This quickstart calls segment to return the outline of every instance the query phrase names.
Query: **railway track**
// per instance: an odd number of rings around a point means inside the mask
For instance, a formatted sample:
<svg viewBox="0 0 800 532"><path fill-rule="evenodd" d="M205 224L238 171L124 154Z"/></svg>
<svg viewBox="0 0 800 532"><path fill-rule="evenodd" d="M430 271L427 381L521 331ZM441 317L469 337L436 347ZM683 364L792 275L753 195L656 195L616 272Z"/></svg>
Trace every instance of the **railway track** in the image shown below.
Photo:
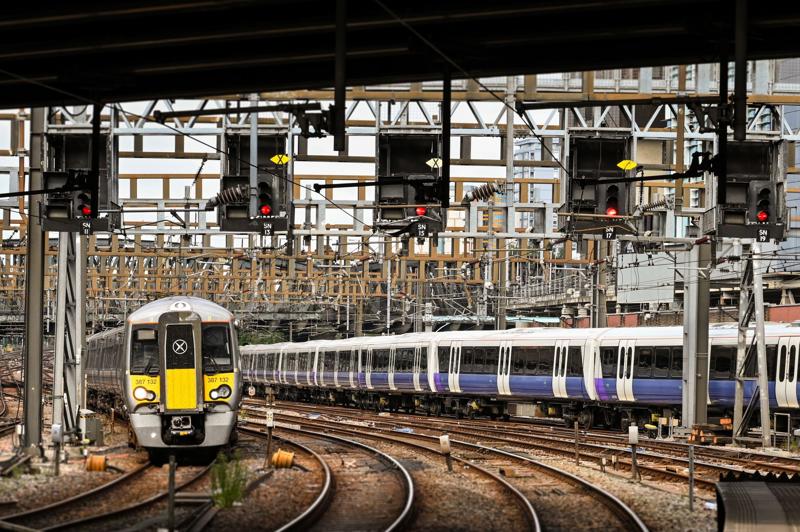
<svg viewBox="0 0 800 532"><path fill-rule="evenodd" d="M389 531L396 530L406 523L411 516L414 502L414 483L408 471L396 460L387 454L359 442L332 435L297 429L282 428L280 432L290 432L291 444L300 448L312 455L323 467L325 480L319 496L297 517L278 530L328 530L335 529L382 530ZM384 505L363 505L364 501L369 501L378 486L394 504ZM243 428L246 434L266 437L263 433L251 428Z"/></svg>
<svg viewBox="0 0 800 532"><path fill-rule="evenodd" d="M500 423L481 420L466 421L446 418L434 418L405 414L391 414L389 418L377 417L369 419L386 427L394 425L450 432L465 438L492 438L510 445L524 445L529 448L564 456L574 457L574 430L517 422L506 422ZM800 473L800 460L794 458L768 455L754 452L695 446L696 481L699 487L712 490L720 474L760 471L795 474ZM652 476L684 482L688 482L688 444L640 438L639 444L638 463L640 470ZM602 433L581 431L580 436L580 453L582 459L598 462L605 457L609 462L614 456L618 466L624 470L631 470L630 451L626 436L610 433ZM358 410L341 407L316 406L282 402L291 409L302 411L331 411L342 417L360 419Z"/></svg>
<svg viewBox="0 0 800 532"><path fill-rule="evenodd" d="M495 476L524 501L523 505L530 508L531 520L531 529L583 528L587 526L586 517L582 510L588 507L593 507L592 526L615 530L647 530L646 526L630 508L612 494L580 478L526 456L481 444L452 439L452 446L460 452L454 456L463 466L478 468L487 474ZM299 422L300 425L345 434L349 437L357 437L415 446L439 457L438 436L413 433L399 433L389 430L375 431L375 427L365 427L318 419L314 420L278 415L288 423Z"/></svg>
<svg viewBox="0 0 800 532"><path fill-rule="evenodd" d="M105 484L60 501L45 506L6 516L0 522L0 529L4 528L21 530L25 529L46 530L95 530L124 529L133 523L145 523L152 512L152 507L163 501L167 497L166 480L166 472L147 463ZM177 492L202 478L209 470L211 466L199 467L179 468L182 474L176 485ZM158 515L154 522L162 520L163 515Z"/></svg>

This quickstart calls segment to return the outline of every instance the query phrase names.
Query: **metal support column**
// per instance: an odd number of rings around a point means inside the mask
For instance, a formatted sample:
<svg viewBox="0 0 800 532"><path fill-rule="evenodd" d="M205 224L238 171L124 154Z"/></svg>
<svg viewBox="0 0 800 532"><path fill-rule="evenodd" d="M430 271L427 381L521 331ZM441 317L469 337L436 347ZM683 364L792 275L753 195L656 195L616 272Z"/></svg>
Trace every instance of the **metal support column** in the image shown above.
<svg viewBox="0 0 800 532"><path fill-rule="evenodd" d="M733 426L734 442L735 436L742 433L743 429L742 425L743 419L744 395L745 368L749 346L748 341L749 323L753 311L752 288L752 260L745 260L742 273L739 296L738 329L738 335L736 365L734 405ZM745 257L749 250L747 246L743 246L741 254Z"/></svg>
<svg viewBox="0 0 800 532"><path fill-rule="evenodd" d="M59 233L59 240L57 296L53 396L53 425L60 425L64 434L72 438L77 437L78 415L79 409L85 405L82 382L81 359L85 335L85 287L84 283L85 273L84 237L71 233Z"/></svg>
<svg viewBox="0 0 800 532"><path fill-rule="evenodd" d="M605 290L606 270L605 257L607 256L606 245L606 241L599 240L595 242L595 268L592 283L592 293L591 326L595 328L607 327L606 293Z"/></svg>
<svg viewBox="0 0 800 532"><path fill-rule="evenodd" d="M758 387L761 392L759 396L762 437L762 444L764 448L770 446L770 409L769 402L768 369L766 353L763 287L763 273L759 256L762 246L758 243L754 243L752 247L753 255L752 263L753 275L753 286L754 312L756 320L755 332L757 352Z"/></svg>
<svg viewBox="0 0 800 532"><path fill-rule="evenodd" d="M254 192L257 187L258 163L258 112L250 112L250 129L249 136L250 140L249 151L249 160L250 164L249 171L250 201L250 207L249 212L251 216L255 214L258 208L257 201L257 194ZM250 97L251 106L257 106L259 97L257 93L253 93Z"/></svg>
<svg viewBox="0 0 800 532"><path fill-rule="evenodd" d="M747 0L736 0L735 13L735 49L734 53L735 65L734 96L734 139L738 141L744 141L746 137L747 107Z"/></svg>
<svg viewBox="0 0 800 532"><path fill-rule="evenodd" d="M708 339L710 294L710 274L712 262L712 245L708 243L695 245L690 252L690 260L684 275L684 343L682 423L684 427L691 428L694 424L707 424L708 396L708 371L709 343Z"/></svg>
<svg viewBox="0 0 800 532"><path fill-rule="evenodd" d="M505 232L512 235L515 231L514 160L514 135L516 76L507 76L506 103L505 168L506 172L503 194L505 199ZM505 262L498 264L498 284L497 329L502 330L506 329L508 280L509 239L497 239L492 244L497 248L498 258L505 257ZM488 222L493 224L493 219Z"/></svg>
<svg viewBox="0 0 800 532"><path fill-rule="evenodd" d="M347 0L336 0L335 58L334 100L335 106L334 133L334 151L342 152L346 149L345 126L346 78L346 44Z"/></svg>
<svg viewBox="0 0 800 532"><path fill-rule="evenodd" d="M42 405L43 296L44 292L44 266L45 258L44 235L41 225L40 210L41 195L30 195L28 205L25 298L24 390L24 431L22 439L22 447L31 454L41 454ZM43 176L46 148L45 129L47 112L47 108L33 108L31 112L30 163L29 190L43 190Z"/></svg>

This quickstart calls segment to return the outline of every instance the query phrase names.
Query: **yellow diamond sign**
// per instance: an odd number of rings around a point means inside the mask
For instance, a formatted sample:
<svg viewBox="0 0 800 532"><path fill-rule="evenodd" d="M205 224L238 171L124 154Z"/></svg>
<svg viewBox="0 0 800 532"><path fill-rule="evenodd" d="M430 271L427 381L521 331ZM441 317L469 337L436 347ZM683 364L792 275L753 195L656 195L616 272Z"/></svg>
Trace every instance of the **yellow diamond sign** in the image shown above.
<svg viewBox="0 0 800 532"><path fill-rule="evenodd" d="M277 154L272 157L271 157L270 161L278 165L283 165L287 163L288 163L289 159L288 155L284 154Z"/></svg>
<svg viewBox="0 0 800 532"><path fill-rule="evenodd" d="M624 160L617 163L617 166L621 169L626 171L631 170L632 170L638 166L638 165L635 161L629 160Z"/></svg>
<svg viewBox="0 0 800 532"><path fill-rule="evenodd" d="M437 157L436 157L429 159L426 163L429 167L434 168L440 168L442 163L441 159Z"/></svg>

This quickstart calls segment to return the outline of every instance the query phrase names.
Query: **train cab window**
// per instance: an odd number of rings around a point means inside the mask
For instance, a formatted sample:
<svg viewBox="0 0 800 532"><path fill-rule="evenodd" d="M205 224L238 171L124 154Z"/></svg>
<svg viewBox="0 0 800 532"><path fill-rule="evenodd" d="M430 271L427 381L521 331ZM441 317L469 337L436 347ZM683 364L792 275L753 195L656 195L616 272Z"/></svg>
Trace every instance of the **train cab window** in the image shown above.
<svg viewBox="0 0 800 532"><path fill-rule="evenodd" d="M568 350L568 363L567 376L579 377L583 375L583 368L581 352L581 348L577 346L571 346Z"/></svg>
<svg viewBox="0 0 800 532"><path fill-rule="evenodd" d="M674 347L672 351L670 373L670 378L675 379L681 379L683 375L683 351L682 347Z"/></svg>
<svg viewBox="0 0 800 532"><path fill-rule="evenodd" d="M653 356L653 348L647 347L637 347L636 351L638 362L636 373L636 378L650 378L652 374Z"/></svg>
<svg viewBox="0 0 800 532"><path fill-rule="evenodd" d="M604 378L614 378L617 364L617 349L613 347L603 347L601 350L601 356L602 374Z"/></svg>
<svg viewBox="0 0 800 532"><path fill-rule="evenodd" d="M665 378L669 376L670 362L670 347L655 347L655 361L653 371L653 377L658 378Z"/></svg>
<svg viewBox="0 0 800 532"><path fill-rule="evenodd" d="M735 367L737 348L733 346L711 346L710 374L708 378L717 380L724 379L726 380L731 378L732 368Z"/></svg>
<svg viewBox="0 0 800 532"><path fill-rule="evenodd" d="M202 351L204 372L209 373L230 372L233 370L232 363L232 350L229 327L225 325L208 325L202 327Z"/></svg>
<svg viewBox="0 0 800 532"><path fill-rule="evenodd" d="M132 331L130 374L148 374L155 375L159 373L160 369L158 350L158 333L157 329L149 328L139 328ZM95 357L99 360L98 353L95 349Z"/></svg>

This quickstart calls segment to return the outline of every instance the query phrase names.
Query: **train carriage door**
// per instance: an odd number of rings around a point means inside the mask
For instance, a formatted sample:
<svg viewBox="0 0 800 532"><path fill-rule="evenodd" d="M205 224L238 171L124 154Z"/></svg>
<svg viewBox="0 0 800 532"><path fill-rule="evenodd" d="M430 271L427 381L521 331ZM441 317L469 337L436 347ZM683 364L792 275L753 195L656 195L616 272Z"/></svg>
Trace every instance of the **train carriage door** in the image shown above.
<svg viewBox="0 0 800 532"><path fill-rule="evenodd" d="M461 392L459 381L461 354L461 346L460 342L453 342L450 346L450 353L448 371L448 376L449 388L451 392Z"/></svg>
<svg viewBox="0 0 800 532"><path fill-rule="evenodd" d="M420 346L415 346L414 350L413 367L413 376L412 376L414 388L417 391L422 391L420 383L420 379L421 357L422 350Z"/></svg>
<svg viewBox="0 0 800 532"><path fill-rule="evenodd" d="M396 390L396 387L394 381L396 361L397 361L397 351L395 346L391 346L389 350L389 361L387 371L387 377L388 383L390 390Z"/></svg>
<svg viewBox="0 0 800 532"><path fill-rule="evenodd" d="M634 354L635 340L622 340L619 342L617 363L616 380L617 395L620 401L634 401L632 388L633 374Z"/></svg>
<svg viewBox="0 0 800 532"><path fill-rule="evenodd" d="M566 370L568 358L568 352L569 340L557 340L554 348L553 379L552 385L554 398L567 398L566 383Z"/></svg>
<svg viewBox="0 0 800 532"><path fill-rule="evenodd" d="M355 374L356 362L356 351L351 349L349 352L349 362L350 360L349 369L349 380L351 389L356 387L354 379Z"/></svg>
<svg viewBox="0 0 800 532"><path fill-rule="evenodd" d="M497 379L498 393L501 395L511 395L510 384L511 347L511 342L505 341L507 342L501 342L500 347L497 374Z"/></svg>
<svg viewBox="0 0 800 532"><path fill-rule="evenodd" d="M778 346L778 350L775 382L776 398L778 406L784 408L798 408L797 386L798 358L800 355L800 338L780 338Z"/></svg>
<svg viewBox="0 0 800 532"><path fill-rule="evenodd" d="M202 341L199 316L195 313L183 312L169 312L163 314L159 320L159 327L165 334L158 334L161 341L162 365L161 391L167 412L187 412L202 409L202 371L198 371L202 366L200 345Z"/></svg>
<svg viewBox="0 0 800 532"><path fill-rule="evenodd" d="M370 347L368 347L364 369L365 377L365 382L368 389L372 389L371 376L373 361L373 349Z"/></svg>

